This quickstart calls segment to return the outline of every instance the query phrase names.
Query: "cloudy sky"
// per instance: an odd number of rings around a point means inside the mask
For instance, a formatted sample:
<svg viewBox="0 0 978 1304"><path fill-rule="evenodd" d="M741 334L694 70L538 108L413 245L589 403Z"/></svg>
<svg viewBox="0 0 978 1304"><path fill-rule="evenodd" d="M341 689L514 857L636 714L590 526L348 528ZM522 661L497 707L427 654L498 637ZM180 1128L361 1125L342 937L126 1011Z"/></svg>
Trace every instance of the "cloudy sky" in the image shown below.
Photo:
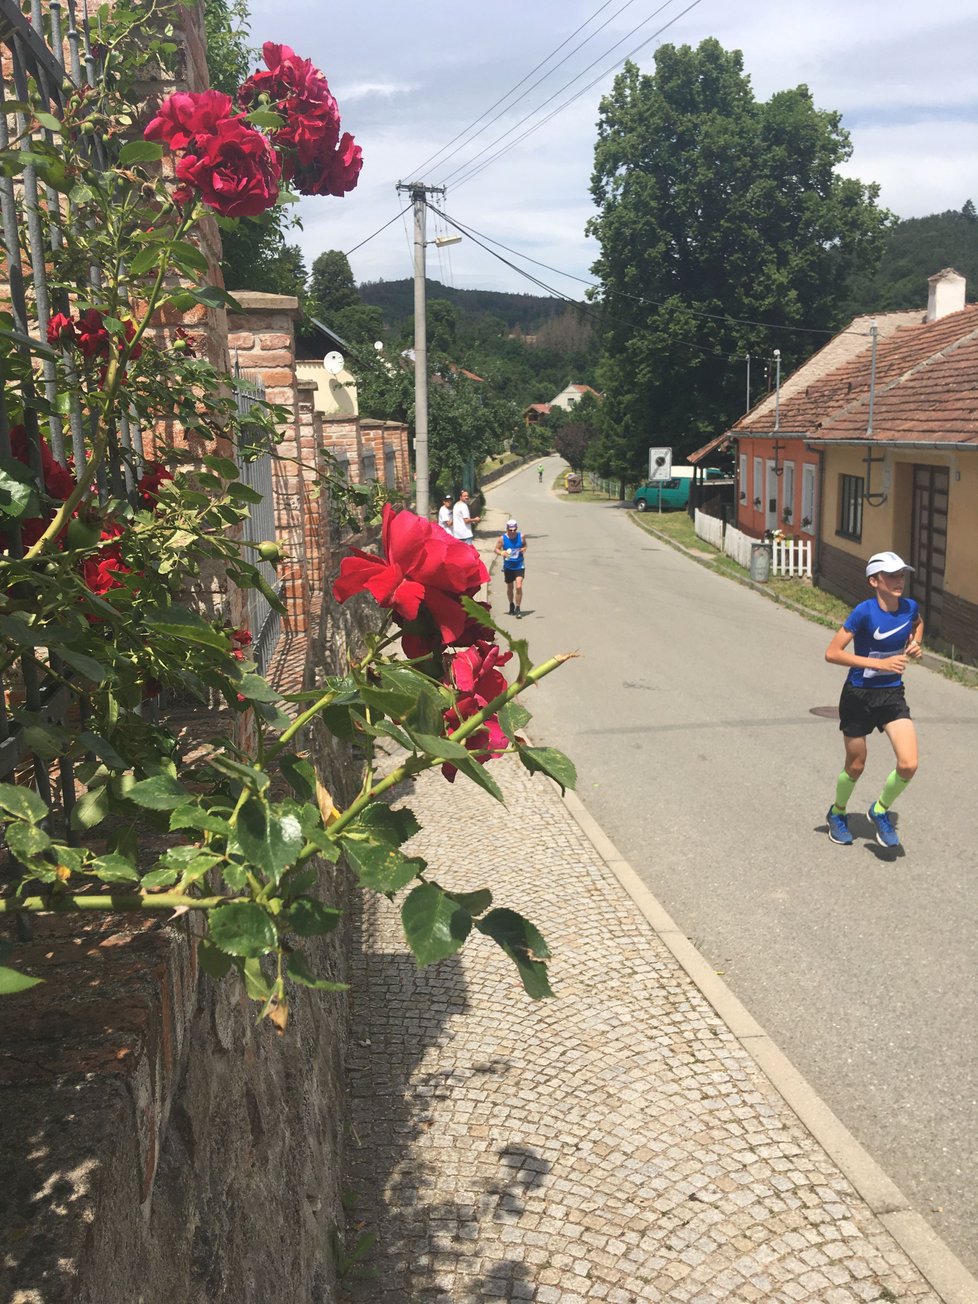
<svg viewBox="0 0 978 1304"><path fill-rule="evenodd" d="M356 280L399 279L412 274L409 217L395 217L408 202L394 190L399 179L447 186L444 212L492 240L574 276L587 278L594 251L583 230L593 210L588 190L599 98L610 87L617 64L628 55L649 71L658 43L697 44L708 35L741 52L757 98L805 82L819 108L840 111L854 147L845 173L881 184L881 203L904 218L978 203L978 89L973 56L978 48L978 9L973 0L891 0L886 4L855 0L579 0L413 0L365 0L341 6L318 0L251 0L251 40L288 43L323 70L340 105L344 125L363 147L365 162L358 189L343 199L306 199L300 209L304 230L296 234L309 262L325 248L350 250ZM469 240L446 250L428 249L428 276L461 287L543 292ZM581 296L581 283L511 258L560 293ZM429 224L429 240L446 230Z"/></svg>

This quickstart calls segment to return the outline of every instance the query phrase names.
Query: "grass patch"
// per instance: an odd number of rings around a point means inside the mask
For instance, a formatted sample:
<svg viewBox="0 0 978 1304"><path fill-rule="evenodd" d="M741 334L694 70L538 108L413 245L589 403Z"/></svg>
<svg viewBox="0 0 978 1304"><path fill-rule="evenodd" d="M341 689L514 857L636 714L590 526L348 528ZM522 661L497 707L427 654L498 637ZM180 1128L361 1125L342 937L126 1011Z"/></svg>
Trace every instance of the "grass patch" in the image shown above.
<svg viewBox="0 0 978 1304"><path fill-rule="evenodd" d="M486 460L481 466L480 471L480 476L484 476L501 469L506 466L522 462L526 460L515 453L508 452L497 457Z"/></svg>

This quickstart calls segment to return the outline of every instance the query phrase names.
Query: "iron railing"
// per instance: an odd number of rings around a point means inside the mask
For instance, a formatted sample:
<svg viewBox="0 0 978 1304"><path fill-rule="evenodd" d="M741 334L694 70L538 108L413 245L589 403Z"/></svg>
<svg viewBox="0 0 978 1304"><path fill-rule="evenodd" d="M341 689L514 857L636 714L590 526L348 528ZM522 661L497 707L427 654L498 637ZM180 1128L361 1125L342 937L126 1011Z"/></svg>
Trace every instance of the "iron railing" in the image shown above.
<svg viewBox="0 0 978 1304"><path fill-rule="evenodd" d="M237 451L237 461L241 482L261 494L261 501L251 506L249 523L246 528L251 541L274 540L276 535L272 461L268 432L262 425L245 421L241 426ZM281 616L263 593L256 589L247 590L248 624L253 640L253 652L259 673L265 674L281 632ZM247 375L235 359L233 389L239 415L246 417L256 403L264 402L265 388L261 378ZM271 564L256 558L254 563L276 596L281 596L282 586Z"/></svg>

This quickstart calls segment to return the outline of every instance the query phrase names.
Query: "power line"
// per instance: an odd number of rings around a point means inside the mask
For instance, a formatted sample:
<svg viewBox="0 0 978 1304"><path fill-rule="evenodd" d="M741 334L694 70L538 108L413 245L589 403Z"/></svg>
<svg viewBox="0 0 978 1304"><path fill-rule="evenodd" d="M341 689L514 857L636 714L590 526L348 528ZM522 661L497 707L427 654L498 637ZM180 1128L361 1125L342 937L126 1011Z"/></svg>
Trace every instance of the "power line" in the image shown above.
<svg viewBox="0 0 978 1304"><path fill-rule="evenodd" d="M385 230L411 209L409 205L398 213L387 222L359 243L346 252L346 257L348 257Z"/></svg>
<svg viewBox="0 0 978 1304"><path fill-rule="evenodd" d="M447 159L442 160L442 167L465 146L461 145L451 151L452 146L487 117L495 109L506 101L531 77L548 62L595 18L615 0L606 1L562 42L532 69L509 91L500 98L476 120L460 132L440 150L424 162L421 167L413 170L411 175L419 175L442 155L451 150ZM465 141L465 145L470 144L492 126L504 113L509 111L556 71L636 0L627 0L594 32L576 46L557 64L530 86L522 94Z"/></svg>
<svg viewBox="0 0 978 1304"><path fill-rule="evenodd" d="M683 308L692 315L735 324L753 326L765 329L829 336L850 333L867 336L870 332L849 330L840 332L821 328L813 328L738 318L726 313L718 314L696 309L684 303ZM431 206L433 211L458 230L471 238L473 234L525 261L592 288L602 289L601 283L587 279L554 267L514 249L466 224L461 223ZM633 295L621 290L614 290L615 294L645 306L661 308L668 307L664 302Z"/></svg>
<svg viewBox="0 0 978 1304"><path fill-rule="evenodd" d="M456 184L456 188L470 179L499 156L504 150L498 152L473 171L467 172L477 160L516 131L577 81L614 49L632 36L670 5L674 0L667 0L634 28L541 104L466 163L455 169L443 180L448 181L460 173L464 174ZM609 67L564 103L527 131L522 139L533 133L583 95L623 62L649 44L699 4L702 0L692 0L692 3Z"/></svg>
<svg viewBox="0 0 978 1304"><path fill-rule="evenodd" d="M575 299L561 291L554 288L497 253L473 234L470 230L465 230L466 236L503 264L552 296L560 299L588 314L592 314L596 311L590 304ZM729 350L711 349L696 342L675 338L669 343L678 344L708 356L720 357L728 361L736 361L736 356ZM603 306L599 311L601 316L640 332L642 328L635 323L610 312ZM440 213L449 224L460 230L465 229L452 219ZM431 205L426 205L434 212L440 212Z"/></svg>

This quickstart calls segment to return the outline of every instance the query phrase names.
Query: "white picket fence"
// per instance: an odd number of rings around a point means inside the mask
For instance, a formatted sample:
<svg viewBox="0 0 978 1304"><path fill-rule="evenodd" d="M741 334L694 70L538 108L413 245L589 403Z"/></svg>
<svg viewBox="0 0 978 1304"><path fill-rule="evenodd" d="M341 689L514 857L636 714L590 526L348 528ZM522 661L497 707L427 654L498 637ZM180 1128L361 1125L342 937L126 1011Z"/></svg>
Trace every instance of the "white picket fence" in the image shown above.
<svg viewBox="0 0 978 1304"><path fill-rule="evenodd" d="M739 565L749 570L750 564L751 546L756 540L732 526L728 526L725 532L723 547L724 552L729 556Z"/></svg>
<svg viewBox="0 0 978 1304"><path fill-rule="evenodd" d="M724 522L720 519L706 514L696 508L694 520L695 531L698 536L719 550L723 549Z"/></svg>
<svg viewBox="0 0 978 1304"><path fill-rule="evenodd" d="M706 514L697 509L694 515L694 526L696 535L730 557L739 565L749 570L752 546L758 540L731 526L725 527L720 519ZM811 540L783 539L773 541L771 573L775 576L798 577L812 577L812 545Z"/></svg>
<svg viewBox="0 0 978 1304"><path fill-rule="evenodd" d="M776 576L799 577L812 577L812 545L810 540L785 539L777 540L773 542L772 574Z"/></svg>

